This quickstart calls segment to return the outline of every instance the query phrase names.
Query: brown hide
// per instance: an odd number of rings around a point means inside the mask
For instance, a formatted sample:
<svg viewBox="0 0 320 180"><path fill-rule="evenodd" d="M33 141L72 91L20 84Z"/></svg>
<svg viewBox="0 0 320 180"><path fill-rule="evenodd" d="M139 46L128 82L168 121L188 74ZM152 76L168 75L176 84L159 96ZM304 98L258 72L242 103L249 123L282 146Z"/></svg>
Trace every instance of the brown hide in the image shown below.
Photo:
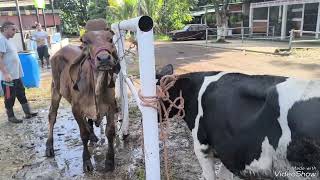
<svg viewBox="0 0 320 180"><path fill-rule="evenodd" d="M89 21L88 28L95 31L87 31L82 38L82 45L79 47L70 45L62 48L51 58L52 73L51 103L48 117L49 119L49 132L46 144L46 156L50 157L54 156L53 139L53 130L61 97L64 97L72 106L72 112L80 130L80 134L83 144L83 169L86 171L92 171L93 167L90 153L88 149L88 142L97 142L98 140L94 133L93 126L93 120L99 126L103 117L107 115L106 135L108 139L108 149L106 154L105 171L112 171L114 168L114 148L113 143L115 135L115 125L114 121L116 114L117 107L115 97L115 91L113 79L113 74L119 72L120 68L116 50L112 40L113 36L112 32L102 27L100 21Z"/></svg>
<svg viewBox="0 0 320 180"><path fill-rule="evenodd" d="M53 87L57 89L64 98L72 105L79 105L80 109L79 110L83 116L97 121L98 117L103 117L106 113L110 105L113 105L115 100L114 92L114 88L107 88L107 84L103 85L102 95L99 97L97 97L97 103L99 110L99 115L97 114L95 104L95 95L94 88L93 73L95 73L91 67L90 63L86 60L82 62L83 58L87 55L84 55L79 47L70 45L63 48L54 55L51 60L52 66L53 83ZM79 78L78 86L79 90L75 90L73 87L78 79ZM79 75L80 67L82 72ZM80 64L83 63L81 67ZM103 73L108 73L104 72L100 72Z"/></svg>

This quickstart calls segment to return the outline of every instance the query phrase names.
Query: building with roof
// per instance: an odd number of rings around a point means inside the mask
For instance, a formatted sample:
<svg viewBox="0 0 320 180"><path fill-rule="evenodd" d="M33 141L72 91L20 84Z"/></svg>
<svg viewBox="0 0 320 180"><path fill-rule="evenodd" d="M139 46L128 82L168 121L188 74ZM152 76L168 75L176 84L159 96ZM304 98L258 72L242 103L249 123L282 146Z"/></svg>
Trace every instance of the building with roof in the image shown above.
<svg viewBox="0 0 320 180"><path fill-rule="evenodd" d="M55 9L52 10L50 1L49 0L45 0L47 9L45 9L43 14L42 10L37 10L37 8L35 8L33 0L19 0L18 2L20 9L21 17L21 21L23 30L29 30L35 27L35 22L39 22L43 25L45 25L48 27L53 27L58 26L58 28L61 24L61 21L59 15L59 10ZM15 0L0 0L0 24L7 20L11 21L18 25L19 23Z"/></svg>
<svg viewBox="0 0 320 180"><path fill-rule="evenodd" d="M39 22L48 32L52 35L58 31L60 31L61 24L61 20L59 14L59 10L53 8L53 0L45 0L46 9L39 9L35 7L33 0L0 0L0 25L6 21L10 21L16 24L19 30L13 39L16 43L18 50L26 50L26 44L25 39L27 35L31 33L31 31L35 29L35 25Z"/></svg>
<svg viewBox="0 0 320 180"><path fill-rule="evenodd" d="M244 0L234 0L228 5L229 15L229 19L233 16L242 18L234 18L240 21L229 21L229 27L246 27L251 30L251 33L258 33L268 35L272 34L272 36L278 37L283 40L288 38L291 29L316 32L310 35L319 38L320 20L320 0L250 0L252 1ZM199 23L206 23L205 18L205 13L214 13L214 9L213 6L207 6L202 10L193 12L192 14ZM301 31L300 36L308 36L308 34L303 34Z"/></svg>

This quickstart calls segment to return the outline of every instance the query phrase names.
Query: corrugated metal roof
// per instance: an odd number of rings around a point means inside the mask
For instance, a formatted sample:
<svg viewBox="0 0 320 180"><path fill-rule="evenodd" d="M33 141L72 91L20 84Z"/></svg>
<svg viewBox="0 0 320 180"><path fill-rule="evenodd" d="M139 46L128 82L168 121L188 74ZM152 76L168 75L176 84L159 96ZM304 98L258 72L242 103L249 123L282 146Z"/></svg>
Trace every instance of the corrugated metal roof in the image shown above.
<svg viewBox="0 0 320 180"><path fill-rule="evenodd" d="M15 0L0 0L0 8L15 7L16 7L16 5ZM19 6L27 6L34 5L34 4L33 0L19 0L18 3L19 1ZM45 0L46 4L50 4L50 1L49 0Z"/></svg>

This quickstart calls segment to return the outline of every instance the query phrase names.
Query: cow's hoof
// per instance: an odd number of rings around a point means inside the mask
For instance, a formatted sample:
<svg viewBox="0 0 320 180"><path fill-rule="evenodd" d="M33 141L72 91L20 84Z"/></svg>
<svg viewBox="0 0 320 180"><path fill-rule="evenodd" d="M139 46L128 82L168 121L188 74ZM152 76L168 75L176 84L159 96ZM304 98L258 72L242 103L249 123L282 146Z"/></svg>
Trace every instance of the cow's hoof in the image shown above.
<svg viewBox="0 0 320 180"><path fill-rule="evenodd" d="M114 161L110 160L106 160L105 163L105 171L108 172L113 171L115 167L114 166Z"/></svg>
<svg viewBox="0 0 320 180"><path fill-rule="evenodd" d="M93 171L93 166L90 159L85 161L84 160L83 167L83 168L85 172L89 172Z"/></svg>
<svg viewBox="0 0 320 180"><path fill-rule="evenodd" d="M53 147L47 147L46 150L45 154L47 158L48 157L54 157L55 156Z"/></svg>

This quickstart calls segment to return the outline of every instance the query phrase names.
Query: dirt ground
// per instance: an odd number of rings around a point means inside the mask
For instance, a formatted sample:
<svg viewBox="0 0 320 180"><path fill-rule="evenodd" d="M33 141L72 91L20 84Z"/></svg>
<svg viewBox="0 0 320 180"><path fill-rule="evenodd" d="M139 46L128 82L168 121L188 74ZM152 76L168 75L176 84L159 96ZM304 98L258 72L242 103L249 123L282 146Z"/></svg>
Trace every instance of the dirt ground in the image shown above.
<svg viewBox="0 0 320 180"><path fill-rule="evenodd" d="M116 139L116 170L112 173L103 173L106 143L103 126L95 129L100 141L91 147L92 159L95 169L92 173L83 173L82 168L82 145L78 127L70 111L70 106L65 101L61 102L54 131L55 136L54 146L56 154L55 158L44 158L45 144L48 135L47 120L50 98L50 92L49 88L51 79L50 71L43 71L41 79L41 88L27 89L27 95L30 102L39 112L39 116L30 120L25 120L23 124L12 124L7 121L4 112L3 98L0 98L0 179L98 179L134 179L144 179L144 163L141 132L141 115L131 99L130 106L130 137L124 142L119 132ZM221 71L240 72L250 74L268 74L295 77L305 79L315 79L320 78L320 49L297 50L290 56L285 57L247 52L225 50L188 45L183 43L156 42L156 64L158 68L171 62L174 66L177 74L198 71ZM171 179L201 179L201 169L194 154L191 134L184 122L175 120L170 122L168 146L169 150L170 168ZM137 61L130 61L129 73L137 77ZM15 109L18 117L22 116L21 108L16 101ZM121 129L121 122L118 122L118 129ZM161 152L163 151L161 143Z"/></svg>

